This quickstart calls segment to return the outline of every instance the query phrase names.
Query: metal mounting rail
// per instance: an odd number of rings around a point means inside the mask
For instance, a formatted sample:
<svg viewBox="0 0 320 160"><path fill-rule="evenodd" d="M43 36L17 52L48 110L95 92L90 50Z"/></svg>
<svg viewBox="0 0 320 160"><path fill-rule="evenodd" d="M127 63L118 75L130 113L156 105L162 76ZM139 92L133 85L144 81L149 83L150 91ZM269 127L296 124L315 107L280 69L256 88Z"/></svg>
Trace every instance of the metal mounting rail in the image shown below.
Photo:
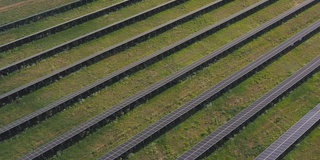
<svg viewBox="0 0 320 160"><path fill-rule="evenodd" d="M88 86L65 97L45 107L34 112L11 123L7 125L0 129L0 141L9 138L22 131L26 128L38 123L40 121L47 119L51 116L78 101L85 98L102 89L112 84L117 82L128 75L132 74L147 67L187 46L190 45L196 41L206 37L209 33L207 32L217 31L224 27L220 25L226 24L225 25L232 23L229 21L244 14L238 14L243 13L250 12L251 6L215 24L210 26L179 41L163 49L158 51L153 54L142 59L118 70Z"/></svg>
<svg viewBox="0 0 320 160"><path fill-rule="evenodd" d="M118 10L125 7L140 1L142 0L126 0L124 1L104 8L76 18L49 28L26 36L0 46L0 52L4 52L10 50L28 43L48 36L65 30L67 29L86 22L104 15ZM26 64L27 63L23 64L26 65Z"/></svg>
<svg viewBox="0 0 320 160"><path fill-rule="evenodd" d="M72 49L73 48L80 45L98 38L127 26L143 20L153 15L188 1L189 0L172 0L170 1L165 3L157 6L148 10L135 15L97 30L84 35L64 43L42 52L36 54L24 59L4 67L0 69L0 76L5 76L13 72L14 71L18 70L25 66L36 63L43 59L50 57L63 51ZM129 47L135 44L132 42L133 43L127 44L129 46L122 46L123 50L128 47ZM136 43L143 40L144 39L138 39L134 41Z"/></svg>
<svg viewBox="0 0 320 160"><path fill-rule="evenodd" d="M260 57L256 60L248 65L217 84L204 92L181 107L160 119L160 120L150 126L127 141L114 149L99 159L104 159L108 160L115 159L119 159L127 156L128 154L137 150L157 137L173 127L197 111L201 109L204 105L217 98L230 89L234 87L255 73L263 68L269 63L296 46L320 29L320 20L318 22L312 25L298 34L283 43L269 52Z"/></svg>
<svg viewBox="0 0 320 160"><path fill-rule="evenodd" d="M319 124L320 120L320 104L319 104L315 107L303 117L295 124L288 130L278 139L264 151L255 159L257 160L274 160L283 158L294 146L294 145L304 137L310 132Z"/></svg>
<svg viewBox="0 0 320 160"><path fill-rule="evenodd" d="M94 1L95 0L80 0L73 2L45 11L28 17L12 22L8 23L9 24L4 24L0 26L0 32L1 32L14 28L27 24L33 22L38 21L44 18L57 14L62 13L69 10L85 5Z"/></svg>
<svg viewBox="0 0 320 160"><path fill-rule="evenodd" d="M178 159L182 160L187 159L199 159L209 154L237 132L238 132L247 124L251 122L263 112L270 107L293 89L320 69L320 56L308 64L277 86L238 114L233 118L213 132L208 136L185 153Z"/></svg>
<svg viewBox="0 0 320 160"><path fill-rule="evenodd" d="M65 148L83 138L86 136L85 132L90 133L103 126L114 119L120 114L124 112L124 113L128 111L128 109L132 109L140 103L142 103L146 100L152 97L160 92L164 90L171 85L177 84L180 79L198 69L202 67L215 57L219 55L223 52L223 49L221 49L205 57L180 71L173 75L153 85L147 89L142 91L138 93L134 96L127 99L117 105L93 118L75 128L44 145L40 147L34 151L25 156L25 158L40 157L46 154L54 153ZM230 46L236 46L235 43L240 43L244 41L237 42L236 40L234 43L230 44L223 47L225 51L229 51ZM247 38L242 37L242 40Z"/></svg>

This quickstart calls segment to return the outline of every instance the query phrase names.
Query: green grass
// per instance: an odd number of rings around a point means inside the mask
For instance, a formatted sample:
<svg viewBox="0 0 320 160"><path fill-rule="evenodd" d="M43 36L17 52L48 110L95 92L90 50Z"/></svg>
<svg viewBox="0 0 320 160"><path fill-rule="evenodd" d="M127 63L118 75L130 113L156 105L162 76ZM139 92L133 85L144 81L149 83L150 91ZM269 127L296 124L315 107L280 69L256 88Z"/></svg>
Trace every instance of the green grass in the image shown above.
<svg viewBox="0 0 320 160"><path fill-rule="evenodd" d="M199 30L207 25L215 22L220 19L222 19L230 14L235 12L236 7L244 8L246 6L240 6L243 4L238 2L227 6L188 23L184 25L150 40L124 52L106 59L99 63L86 68L59 81L47 87L45 87L28 95L23 97L15 102L4 107L0 108L0 116L1 118L0 127L18 118L44 106L85 86L107 75L116 70L142 58L156 51L161 48L166 46L192 33L196 30ZM150 73L148 80L150 80L149 84L153 83L163 78L180 69L195 60L203 56L200 54L195 57L188 59L183 60L185 61L177 60L181 57L185 57L182 52L173 63L179 62L179 64L172 66L170 60L160 63L160 68L165 65L173 69L169 72L160 74L156 77ZM201 46L188 53L191 57L199 48L203 50L207 49L206 54L231 40L236 37L237 37L253 28L252 26L247 29L243 28L243 32L236 33L226 41L219 41L214 47L209 40L204 48ZM19 80L10 78L8 77L4 77L1 86L10 86L14 83L19 83ZM196 7L198 7L199 2L193 3L190 2L185 8ZM141 87L134 89L137 91L147 86L143 85ZM153 19L153 21L160 21L158 16ZM175 12L182 12L179 6ZM42 65L50 64L48 61L44 61ZM20 75L16 78L22 78L29 77ZM217 19L206 19L209 17L217 17ZM126 92L131 95L136 92ZM162 16L168 14L170 13L163 13ZM228 8L233 6L233 10ZM76 80L81 78L81 82ZM4 91L7 87L2 87ZM252 0L253 3L258 0ZM221 38L224 35L220 33ZM66 55L67 57L71 57L70 55ZM239 28L242 26L240 23ZM19 111L23 108L23 111ZM160 42L164 43L159 44ZM211 47L215 48L210 49Z"/></svg>
<svg viewBox="0 0 320 160"><path fill-rule="evenodd" d="M0 3L0 7L2 7L10 5L23 1L24 0L1 0Z"/></svg>
<svg viewBox="0 0 320 160"><path fill-rule="evenodd" d="M54 16L51 16L42 20L17 28L6 31L7 32L0 33L0 45L3 44L8 43L22 37L35 33L48 28L59 24L78 17L106 7L122 1L123 0L98 0L83 6L74 9ZM101 17L105 17L98 20L96 20L96 22L108 20L108 14ZM64 39L62 40L67 42L68 38L68 37L72 37L71 35L67 34L66 34ZM94 24L93 27L89 27L89 29L95 29ZM88 29L82 29L83 31L81 32L87 31L88 33ZM10 53L15 53L18 51L15 51L17 50L9 52ZM89 26L91 25L86 25Z"/></svg>
<svg viewBox="0 0 320 160"><path fill-rule="evenodd" d="M75 0L58 0L50 1L44 0L40 0L38 1L29 3L25 5L18 6L0 13L0 25L1 25L12 22L16 20L24 18L35 14L41 12L60 6L74 1ZM3 1L5 2L0 2L0 6L3 5L8 5L8 0ZM14 1L10 1L11 5L12 3Z"/></svg>

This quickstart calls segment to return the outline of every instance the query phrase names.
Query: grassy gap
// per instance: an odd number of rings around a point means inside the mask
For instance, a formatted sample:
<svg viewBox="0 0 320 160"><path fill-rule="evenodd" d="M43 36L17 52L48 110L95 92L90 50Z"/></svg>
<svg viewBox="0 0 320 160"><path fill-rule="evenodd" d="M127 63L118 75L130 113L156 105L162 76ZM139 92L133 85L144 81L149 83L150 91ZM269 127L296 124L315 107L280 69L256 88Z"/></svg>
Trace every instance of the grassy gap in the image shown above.
<svg viewBox="0 0 320 160"><path fill-rule="evenodd" d="M13 7L9 9L3 10L3 12L0 12L0 25L2 25L8 23L27 17L56 7L72 2L74 2L74 0L56 0L52 1L42 0L32 0L31 2L25 5L21 5ZM3 1L5 2L0 2L0 7L4 5L8 5L8 0ZM10 0L11 5L14 1Z"/></svg>

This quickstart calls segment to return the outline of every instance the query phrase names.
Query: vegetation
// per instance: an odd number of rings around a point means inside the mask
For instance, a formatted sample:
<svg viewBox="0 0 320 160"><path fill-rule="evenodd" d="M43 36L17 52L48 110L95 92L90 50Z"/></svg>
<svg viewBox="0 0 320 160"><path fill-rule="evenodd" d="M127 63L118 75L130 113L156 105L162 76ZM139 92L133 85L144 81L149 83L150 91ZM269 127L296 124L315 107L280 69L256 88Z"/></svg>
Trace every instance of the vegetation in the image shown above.
<svg viewBox="0 0 320 160"><path fill-rule="evenodd" d="M14 4L23 1L21 0L2 0L0 3L0 7L2 7Z"/></svg>
<svg viewBox="0 0 320 160"><path fill-rule="evenodd" d="M0 21L1 19L0 24L1 25L20 19L48 10L74 1L75 0L56 0L52 1L40 0L36 1L34 0L30 0L27 2L23 3L23 5L17 3L22 1L20 0L2 0L0 3ZM12 6L9 8L5 8L7 9L1 8L9 5L11 4ZM15 5L13 5L14 3L15 3L17 4Z"/></svg>
<svg viewBox="0 0 320 160"><path fill-rule="evenodd" d="M0 34L0 40L1 38L0 44L4 44L25 36L35 33L48 28L81 16L103 8L117 3L121 2L121 0L101 0L99 1L95 1L86 5L76 8L67 12L48 17L48 18L41 20L35 23L33 23L23 26L19 28L9 30L4 33ZM81 30L83 33L90 31L90 29L94 29L100 26L94 26L92 22ZM68 39L72 39L72 35L69 34L71 33L76 34L72 32L65 32L66 34L64 35L65 39L62 39L64 42L68 41ZM105 21L105 25L106 23L107 25L110 18L107 16L108 14L97 20L96 19L97 22L101 21ZM53 39L52 41L57 43L58 41ZM61 43L61 38L60 40L60 44ZM63 36L62 34L60 35ZM43 41L46 42L48 41Z"/></svg>

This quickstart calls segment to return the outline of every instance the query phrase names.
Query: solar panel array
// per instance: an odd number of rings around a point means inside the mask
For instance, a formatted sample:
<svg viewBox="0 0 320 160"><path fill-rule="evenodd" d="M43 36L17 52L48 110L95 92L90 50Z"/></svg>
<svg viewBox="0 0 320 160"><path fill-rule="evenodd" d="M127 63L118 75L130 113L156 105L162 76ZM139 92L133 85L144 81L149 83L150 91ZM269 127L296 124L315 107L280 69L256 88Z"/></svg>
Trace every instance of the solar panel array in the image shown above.
<svg viewBox="0 0 320 160"><path fill-rule="evenodd" d="M85 15L68 21L49 28L35 33L18 39L16 40L0 46L0 52L2 52L10 50L20 46L27 43L46 37L50 35L67 29L72 27L83 23L106 14L117 10L142 0L127 0L116 4L102 9ZM24 65L26 65L25 62Z"/></svg>
<svg viewBox="0 0 320 160"><path fill-rule="evenodd" d="M294 125L288 130L278 139L272 144L255 159L257 160L273 160L282 158L296 142L300 139L315 126L320 123L320 104L319 104L303 117Z"/></svg>
<svg viewBox="0 0 320 160"><path fill-rule="evenodd" d="M1 32L17 27L27 24L31 22L34 22L44 18L50 16L67 11L84 5L90 3L94 1L95 0L77 0L79 1L72 2L55 8L39 13L22 19L6 24L0 26L0 32Z"/></svg>
<svg viewBox="0 0 320 160"><path fill-rule="evenodd" d="M320 69L320 56L314 60L298 71L293 75L284 81L269 92L242 111L226 123L213 132L208 136L185 153L177 159L197 159L201 158L207 154L208 154L213 150L223 143L230 137L235 133L240 130L243 126L254 119L257 115L265 110L276 101L286 93L302 81Z"/></svg>
<svg viewBox="0 0 320 160"><path fill-rule="evenodd" d="M306 0L298 6L276 17L252 31L238 38L210 54L144 90L116 105L106 111L40 147L23 157L23 159L45 159L77 142L85 137L90 133L94 132L119 116L143 103L167 89L178 83L187 76L203 68L235 50L264 33L281 24L295 15L316 4L320 1L316 0ZM75 103L112 84L131 74L143 69L184 48L200 40L231 24L240 20L278 0L263 0L221 21L187 37L158 51L151 55L120 69L97 81L51 104L0 128L0 141L7 139L40 122L50 117ZM240 83L270 62L298 45L311 36L319 31L320 20L309 27L239 71L219 83L199 96L165 117L131 139L101 158L101 159L118 158L123 157L147 143L168 130L201 108L208 102L220 96L228 90ZM110 56L167 31L172 28L208 12L234 0L218 0L176 19L163 24L150 30L112 46L98 53L92 55L29 83L19 87L0 96L0 107L12 102L17 98L30 93L54 82L65 76L77 71L84 67L98 62ZM34 55L0 69L0 76L6 76L15 71L61 52L97 38L123 27L145 19L162 11L181 4L189 0L170 0L170 1L131 17L97 30L45 51ZM27 36L1 46L0 47L0 52L11 49L29 42L36 40L90 20L102 15L108 13L142 0L124 0L124 1L55 26ZM92 0L78 0L78 1L64 5L7 25L0 26L0 31L8 29L31 22L35 18L41 18L59 13L94 1ZM319 65L320 57L309 63L309 73L305 72L301 73L298 78L299 82L311 76L314 72L319 71ZM316 69L311 64L311 63L317 63Z"/></svg>
<svg viewBox="0 0 320 160"><path fill-rule="evenodd" d="M59 45L47 50L36 54L30 57L24 59L17 62L4 67L0 69L0 75L4 75L3 76L7 75L12 72L20 69L24 66L26 66L35 63L40 60L54 55L66 50L77 46L105 35L109 33L120 29L126 26L142 20L153 15L162 11L168 9L177 5L183 3L188 0L172 0L170 1L165 3L157 6L148 10L132 16L130 17L97 30L76 38L65 43ZM128 44L125 45L127 46L122 46L123 50L129 46L138 42L138 38L136 40ZM93 56L90 57L98 58L97 57L97 55ZM118 50L113 50L114 53ZM85 66L85 63L81 64ZM80 59L79 63L82 62ZM1 51L1 47L0 45L0 49ZM101 54L100 57L102 57ZM60 75L62 74L61 72Z"/></svg>
<svg viewBox="0 0 320 160"><path fill-rule="evenodd" d="M235 85L242 81L269 62L300 42L304 40L311 35L318 31L320 27L320 19L319 21L310 26L291 38L269 52L262 56L239 71L235 73L211 88L206 91L176 110L161 119L138 134L100 158L101 160L104 159L108 160L112 159L116 159L124 157L151 139L155 137L166 130L166 129L180 121L180 118L187 116L191 114L197 110L209 101L219 96ZM312 68L319 69L320 56L310 65L307 70L312 72ZM204 141L205 145L203 146L203 150L198 150L191 155L194 155L203 152L208 148L209 144ZM277 96L272 93L268 94L269 99L273 99L270 97L275 97ZM241 120L246 118L249 116L241 116ZM231 128L226 128L226 131L231 131ZM303 76L302 77L302 73L299 77L303 78L307 75ZM284 91L282 87L278 88L282 91ZM264 101L258 103L261 104L266 102ZM292 80L288 81L291 83Z"/></svg>
<svg viewBox="0 0 320 160"><path fill-rule="evenodd" d="M66 146L62 144L67 144L74 143L74 137L83 137L82 133L87 132L92 132L96 129L104 125L111 120L115 118L118 113L124 112L129 108L133 108L136 104L141 102L149 98L153 95L158 94L162 90L169 87L174 84L180 79L186 75L193 72L198 69L203 67L207 64L228 51L232 48L234 49L253 39L267 29L272 28L269 26L275 26L275 23L279 23L283 22L282 20L288 18L286 17L295 13L291 10L271 20L260 27L245 35L224 46L218 50L187 67L178 72L164 80L152 86L147 89L140 92L134 96L127 99L121 103L115 106L111 109L84 123L75 129L68 132L48 143L44 145L37 150L26 156L40 156L45 153L52 152L58 150L59 146ZM299 10L302 8L295 8L295 10Z"/></svg>
<svg viewBox="0 0 320 160"><path fill-rule="evenodd" d="M118 81L126 76L144 68L187 46L199 40L204 38L208 35L221 29L225 26L235 21L235 19L240 19L245 14L249 13L253 13L252 11L255 7L263 5L265 3L260 3L257 5L251 6L223 20L204 29L181 40L151 55L136 62L125 67L86 87L45 107L34 112L11 123L4 127L0 128L0 140L10 137L22 131L26 128L31 126L44 119L48 118L47 113L53 114L76 102L81 98L85 98L90 95L99 90L103 89L106 85L110 85ZM206 9L213 6L217 4L216 2L211 5L201 9ZM183 16L183 18L189 17L190 13L188 16ZM199 11L191 13L199 13L200 9ZM17 92L22 89L19 88Z"/></svg>
<svg viewBox="0 0 320 160"><path fill-rule="evenodd" d="M76 102L81 98L85 98L90 95L102 89L106 86L115 83L126 76L144 68L160 60L182 48L192 43L205 37L204 35L209 34L208 32L218 31L218 30L231 23L235 19L239 19L242 14L238 15L239 14L230 17L207 28L169 46L149 56L127 66L117 71L116 71L92 84L61 99L24 117L21 118L1 128L0 129L0 141L4 139L8 138L22 131L26 128L31 126L39 121L43 120L48 118L47 114L49 111L51 116L52 115L70 105ZM167 23L151 31L155 31L163 26L169 26L173 27L174 25L179 23L176 21L181 21L195 17L201 13L204 13L211 9L215 8L224 3L223 1L216 1L199 9ZM27 89L29 86L34 87L34 83L32 81L30 84L20 87L12 91L0 96L0 100L5 98L5 97L13 99L12 95L22 96L21 92Z"/></svg>
<svg viewBox="0 0 320 160"><path fill-rule="evenodd" d="M117 53L126 49L131 46L133 46L137 43L146 40L151 37L159 34L175 26L171 24L173 26L167 25L161 27L146 33L143 33L135 37L123 42L117 44L110 47L103 51L96 53L78 61L68 66L64 67L36 80L24 85L19 87L0 96L0 107L6 104L10 103L17 98L27 94L33 91L42 87L50 84L61 78L74 72L84 67L100 61L107 57ZM116 23L94 32L92 34L90 33L65 43L48 50L32 56L3 68L4 69L0 69L0 74L7 75L7 71L11 72L11 70L17 70L21 67L26 63L33 63L44 57L50 56L62 51L66 48L72 48L75 44L79 45L89 39L97 38L94 34L100 35L101 36L103 32L107 33L107 30L112 31L117 28L118 25L123 24L122 26L126 26L123 23L127 20L125 20ZM158 10L167 6L175 5L175 1L171 1L159 6L139 14L140 18L149 14L155 14L156 10ZM127 19L134 21L137 15Z"/></svg>
<svg viewBox="0 0 320 160"><path fill-rule="evenodd" d="M104 51L83 59L70 65L41 78L1 95L0 96L0 107L6 104L10 103L17 98L27 94L33 91L42 87L50 84L57 80L82 68L83 67L99 61L106 57L121 51L128 47L133 45L144 40L161 33L189 19L199 14L199 12L196 14L192 14L182 18L178 19L170 24L170 22L158 27L155 29L146 33L144 33L126 41L113 46ZM32 63L36 61L39 57L46 56L50 54L46 51L44 52L13 64L2 69L0 69L0 74L2 70L4 75L8 73L4 70L15 70L22 66L26 63ZM309 0L304 3L301 7L293 9L282 16L281 21L283 21L300 12L318 2L314 0ZM234 18L224 22L215 28L207 31L204 35L208 35L217 30L227 24L239 20L240 14L239 17ZM201 12L210 10L208 9L210 8L219 6L227 2L218 1L215 5L207 6L209 7L203 8ZM182 44L177 48L185 47L185 44L192 43L192 41L198 39L192 39ZM279 24L280 20L274 22L272 27L271 25L263 31L265 31ZM263 2L265 3L269 3L274 1ZM242 17L243 16L247 15L242 13Z"/></svg>

